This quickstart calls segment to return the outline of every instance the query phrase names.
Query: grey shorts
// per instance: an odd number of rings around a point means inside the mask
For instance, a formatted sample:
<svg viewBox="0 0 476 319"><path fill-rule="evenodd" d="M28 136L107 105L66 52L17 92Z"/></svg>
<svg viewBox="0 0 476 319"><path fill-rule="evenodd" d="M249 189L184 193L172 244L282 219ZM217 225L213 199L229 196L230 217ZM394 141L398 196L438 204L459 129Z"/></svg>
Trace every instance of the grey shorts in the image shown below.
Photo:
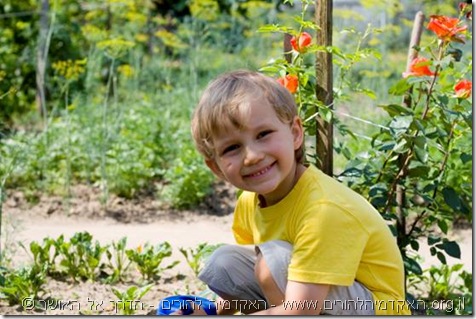
<svg viewBox="0 0 476 319"><path fill-rule="evenodd" d="M288 268L292 254L292 245L285 241L275 240L260 244L256 247L250 246L228 245L222 246L215 251L207 261L205 267L199 275L199 279L206 283L210 289L219 295L231 296L239 300L249 300L267 303L265 297L255 277L254 267L257 257L256 251L260 250L278 287L284 295L286 291ZM356 280L352 286L332 286L324 302L322 314L337 315L374 315L373 300L370 291Z"/></svg>

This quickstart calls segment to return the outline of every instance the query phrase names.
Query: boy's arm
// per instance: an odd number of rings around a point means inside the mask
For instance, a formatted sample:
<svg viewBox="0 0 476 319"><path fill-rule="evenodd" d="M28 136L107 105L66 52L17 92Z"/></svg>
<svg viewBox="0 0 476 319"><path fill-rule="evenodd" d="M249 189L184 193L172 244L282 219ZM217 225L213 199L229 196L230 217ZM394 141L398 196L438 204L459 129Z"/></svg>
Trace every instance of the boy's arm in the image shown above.
<svg viewBox="0 0 476 319"><path fill-rule="evenodd" d="M295 281L288 281L286 290L285 299L283 303L279 305L274 305L266 310L253 313L252 315L319 315L324 305L324 301L328 294L330 287L330 285L297 282Z"/></svg>

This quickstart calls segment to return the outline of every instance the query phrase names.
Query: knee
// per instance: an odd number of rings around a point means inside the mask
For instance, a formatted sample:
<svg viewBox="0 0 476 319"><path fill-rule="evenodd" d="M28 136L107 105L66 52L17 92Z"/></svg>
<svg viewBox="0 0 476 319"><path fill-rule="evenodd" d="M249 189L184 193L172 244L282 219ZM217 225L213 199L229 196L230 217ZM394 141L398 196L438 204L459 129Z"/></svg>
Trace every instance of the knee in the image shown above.
<svg viewBox="0 0 476 319"><path fill-rule="evenodd" d="M247 274L252 279L254 253L253 255L248 248L235 245L223 245L215 250L209 257L206 262L204 269L201 271L204 273L208 272L217 275L236 277L244 276Z"/></svg>
<svg viewBox="0 0 476 319"><path fill-rule="evenodd" d="M232 245L225 245L217 249L208 259L205 266L197 277L202 281L212 290L225 299L226 296L252 296L248 299L256 299L255 292L259 291L259 287L254 278L253 269L255 261L255 255L253 251L248 248Z"/></svg>
<svg viewBox="0 0 476 319"><path fill-rule="evenodd" d="M225 245L216 249L210 256L207 261L206 266L210 266L213 265L213 270L221 272L222 271L227 271L231 266L235 265L237 256L236 257L236 252L233 246Z"/></svg>

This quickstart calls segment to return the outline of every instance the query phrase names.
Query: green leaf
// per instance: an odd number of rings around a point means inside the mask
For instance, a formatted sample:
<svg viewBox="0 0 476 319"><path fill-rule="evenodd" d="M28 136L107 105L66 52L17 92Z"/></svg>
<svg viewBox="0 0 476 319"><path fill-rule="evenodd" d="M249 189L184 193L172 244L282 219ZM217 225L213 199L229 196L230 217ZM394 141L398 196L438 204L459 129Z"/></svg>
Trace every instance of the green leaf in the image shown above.
<svg viewBox="0 0 476 319"><path fill-rule="evenodd" d="M433 79L432 78L431 76L413 76L406 79L409 85L412 85L424 82L429 82Z"/></svg>
<svg viewBox="0 0 476 319"><path fill-rule="evenodd" d="M426 163L428 159L428 153L425 149L417 147L414 150L416 157L421 163Z"/></svg>
<svg viewBox="0 0 476 319"><path fill-rule="evenodd" d="M260 27L258 30L258 32L268 33L269 32L273 32L288 33L292 35L296 35L298 33L293 29L288 27L276 25L267 25Z"/></svg>
<svg viewBox="0 0 476 319"><path fill-rule="evenodd" d="M402 79L399 81L388 90L389 94L396 95L398 96L401 95L405 94L411 87L411 86L407 81L406 79Z"/></svg>
<svg viewBox="0 0 476 319"><path fill-rule="evenodd" d="M456 258L461 258L461 253L459 245L454 241L446 241L442 244L445 252L450 256Z"/></svg>
<svg viewBox="0 0 476 319"><path fill-rule="evenodd" d="M421 266L414 260L409 258L404 261L405 269L409 272L419 275L422 275L423 272Z"/></svg>
<svg viewBox="0 0 476 319"><path fill-rule="evenodd" d="M448 230L448 226L446 222L447 221L442 220L438 220L437 225L438 223L439 228L443 231L444 234L447 234Z"/></svg>
<svg viewBox="0 0 476 319"><path fill-rule="evenodd" d="M435 244L441 241L441 238L437 236L435 236L431 234L430 234L427 240L428 245L430 245L430 246Z"/></svg>
<svg viewBox="0 0 476 319"><path fill-rule="evenodd" d="M411 109L401 105L395 104L392 104L388 105L378 105L378 107L382 108L392 117L402 115L412 115L414 114L412 110Z"/></svg>
<svg viewBox="0 0 476 319"><path fill-rule="evenodd" d="M442 262L440 263L447 264L446 258L443 253L439 252L437 252L437 258Z"/></svg>
<svg viewBox="0 0 476 319"><path fill-rule="evenodd" d="M410 240L410 245L413 250L418 251L419 249L419 245L418 241L414 240L412 240L411 242Z"/></svg>
<svg viewBox="0 0 476 319"><path fill-rule="evenodd" d="M460 155L461 162L462 160L463 164L465 164L470 161L472 160L472 156L471 154L463 153Z"/></svg>
<svg viewBox="0 0 476 319"><path fill-rule="evenodd" d="M134 296L135 293L138 288L137 286L132 286L126 290L126 295L129 296Z"/></svg>
<svg viewBox="0 0 476 319"><path fill-rule="evenodd" d="M381 145L378 149L380 151L385 151L392 150L395 146L395 142L393 141L388 141L390 142L386 142Z"/></svg>
<svg viewBox="0 0 476 319"><path fill-rule="evenodd" d="M445 187L442 191L444 198L446 204L456 211L460 211L461 209L461 202L458 195L454 189L450 187Z"/></svg>
<svg viewBox="0 0 476 319"><path fill-rule="evenodd" d="M427 138L423 136L418 136L414 138L414 142L415 146L420 147L418 148L426 149L427 147Z"/></svg>
<svg viewBox="0 0 476 319"><path fill-rule="evenodd" d="M404 139L403 139L400 141L394 146L393 151L396 153L400 153L400 154L405 152L408 151L408 145L406 140Z"/></svg>
<svg viewBox="0 0 476 319"><path fill-rule="evenodd" d="M426 165L416 165L418 166L410 167L408 171L408 176L413 177L422 177L427 176L431 168Z"/></svg>
<svg viewBox="0 0 476 319"><path fill-rule="evenodd" d="M358 91L364 94L370 98L375 100L377 98L375 92L371 91L373 90L365 89L361 89Z"/></svg>
<svg viewBox="0 0 476 319"><path fill-rule="evenodd" d="M405 133L408 129L413 121L413 117L411 116L398 116L393 118L389 126L392 130L393 134L397 137L398 137Z"/></svg>

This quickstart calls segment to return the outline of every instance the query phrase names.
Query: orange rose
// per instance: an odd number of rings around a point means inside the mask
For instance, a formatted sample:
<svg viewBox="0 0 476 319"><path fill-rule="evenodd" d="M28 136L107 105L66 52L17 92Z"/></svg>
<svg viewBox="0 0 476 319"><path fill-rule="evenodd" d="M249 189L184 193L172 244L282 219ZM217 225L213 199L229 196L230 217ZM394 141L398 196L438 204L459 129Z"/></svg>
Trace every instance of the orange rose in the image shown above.
<svg viewBox="0 0 476 319"><path fill-rule="evenodd" d="M465 99L471 96L472 90L472 82L468 80L464 79L462 80L460 80L454 87L455 93L458 98L462 98Z"/></svg>
<svg viewBox="0 0 476 319"><path fill-rule="evenodd" d="M278 79L277 81L282 85L285 87L293 94L297 91L298 85L298 79L296 75L291 75L289 74L285 76Z"/></svg>
<svg viewBox="0 0 476 319"><path fill-rule="evenodd" d="M302 32L296 39L296 36L293 36L290 41L291 45L295 51L299 52L300 53L304 53L309 46L310 46L312 42L312 38L310 34L306 32Z"/></svg>
<svg viewBox="0 0 476 319"><path fill-rule="evenodd" d="M457 18L450 18L445 16L433 15L430 17L430 21L427 28L432 31L441 39L446 42L453 41L465 43L462 37L462 33L467 30L467 26L458 26L460 20Z"/></svg>
<svg viewBox="0 0 476 319"><path fill-rule="evenodd" d="M428 64L430 63L429 60L423 57L417 57L411 62L410 66L410 70L409 72L405 72L401 75L405 78L409 77L410 76L432 76L435 74L429 69Z"/></svg>

